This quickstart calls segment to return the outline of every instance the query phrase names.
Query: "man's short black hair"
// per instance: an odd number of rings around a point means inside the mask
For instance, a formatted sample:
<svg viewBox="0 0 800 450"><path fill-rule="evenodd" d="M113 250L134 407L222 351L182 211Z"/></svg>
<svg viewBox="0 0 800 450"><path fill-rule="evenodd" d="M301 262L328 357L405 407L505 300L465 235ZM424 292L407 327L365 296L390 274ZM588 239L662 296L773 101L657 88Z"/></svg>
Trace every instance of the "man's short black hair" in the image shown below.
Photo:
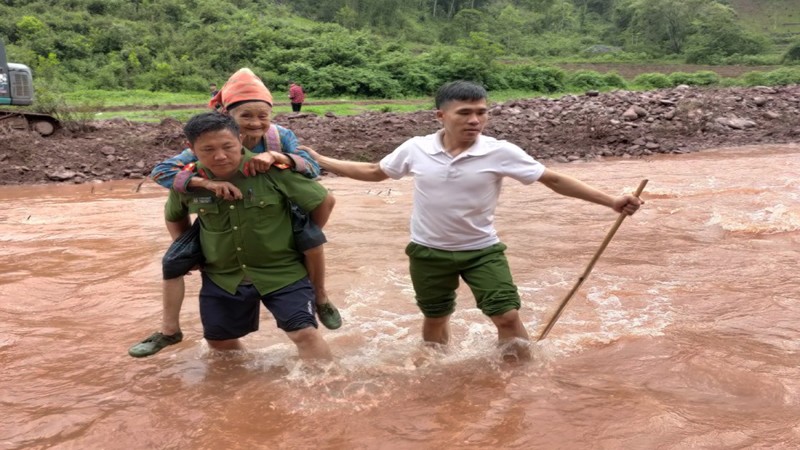
<svg viewBox="0 0 800 450"><path fill-rule="evenodd" d="M448 83L440 87L436 94L435 101L435 105L436 109L440 109L447 103L451 101L475 101L488 98L487 91L480 85L469 81L460 80Z"/></svg>
<svg viewBox="0 0 800 450"><path fill-rule="evenodd" d="M191 144L194 144L199 137L205 133L228 129L234 136L239 137L240 129L236 122L231 116L215 112L204 112L191 117L184 127L184 134Z"/></svg>

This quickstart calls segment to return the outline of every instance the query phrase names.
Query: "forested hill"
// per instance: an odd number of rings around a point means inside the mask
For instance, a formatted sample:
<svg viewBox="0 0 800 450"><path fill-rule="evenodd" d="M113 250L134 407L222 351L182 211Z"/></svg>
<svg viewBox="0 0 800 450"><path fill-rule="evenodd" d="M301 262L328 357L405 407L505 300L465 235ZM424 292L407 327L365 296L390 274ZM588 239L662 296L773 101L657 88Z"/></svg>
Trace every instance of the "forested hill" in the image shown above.
<svg viewBox="0 0 800 450"><path fill-rule="evenodd" d="M300 81L318 95L350 95L387 97L427 94L444 79L469 78L500 88L539 83L546 92L548 79L538 62L558 59L595 58L616 61L674 58L697 63L738 63L800 60L800 43L790 30L779 35L738 14L729 0L1 0L0 5L0 37L6 44L10 60L32 66L39 81L63 89L133 89L203 91L210 81L222 82L231 71L244 66L253 68L271 86L285 85L288 78ZM795 0L762 0L757 3L783 4L781 21L800 22L800 4ZM531 61L512 70L496 70L499 62ZM741 10L754 1L734 0Z"/></svg>

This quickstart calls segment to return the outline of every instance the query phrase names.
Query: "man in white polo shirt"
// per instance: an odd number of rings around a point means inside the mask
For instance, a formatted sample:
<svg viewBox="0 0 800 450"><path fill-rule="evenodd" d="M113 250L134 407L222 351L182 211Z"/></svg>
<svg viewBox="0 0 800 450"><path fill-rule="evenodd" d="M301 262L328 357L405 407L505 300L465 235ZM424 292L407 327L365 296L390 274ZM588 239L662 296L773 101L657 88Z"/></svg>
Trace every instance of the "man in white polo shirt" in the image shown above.
<svg viewBox="0 0 800 450"><path fill-rule="evenodd" d="M415 189L411 225L411 241L405 250L410 260L410 273L418 305L424 316L422 335L425 342L445 345L449 340L449 319L455 308L456 291L460 276L470 288L480 309L497 326L499 343L504 349L504 354L521 359L529 359L529 337L519 316L520 298L504 253L506 246L499 240L494 225L494 216L503 178L507 176L527 185L538 181L557 193L610 207L619 213L633 214L643 202L633 195L613 197L571 177L546 168L513 143L482 135L488 119L487 94L483 87L467 81L456 81L442 86L436 94L436 115L444 128L432 135L411 138L377 163L344 161L324 156L308 149L323 168L337 174L364 181L379 181L413 175Z"/></svg>

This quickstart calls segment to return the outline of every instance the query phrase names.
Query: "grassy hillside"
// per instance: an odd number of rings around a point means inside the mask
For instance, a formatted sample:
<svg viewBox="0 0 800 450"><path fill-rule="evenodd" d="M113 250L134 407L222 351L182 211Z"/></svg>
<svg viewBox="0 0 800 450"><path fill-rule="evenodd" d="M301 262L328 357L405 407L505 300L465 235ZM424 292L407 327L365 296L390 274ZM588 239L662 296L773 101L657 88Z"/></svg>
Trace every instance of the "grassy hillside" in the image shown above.
<svg viewBox="0 0 800 450"><path fill-rule="evenodd" d="M729 0L729 4L736 10L742 23L754 31L764 33L772 37L779 46L784 47L800 38L800 0Z"/></svg>

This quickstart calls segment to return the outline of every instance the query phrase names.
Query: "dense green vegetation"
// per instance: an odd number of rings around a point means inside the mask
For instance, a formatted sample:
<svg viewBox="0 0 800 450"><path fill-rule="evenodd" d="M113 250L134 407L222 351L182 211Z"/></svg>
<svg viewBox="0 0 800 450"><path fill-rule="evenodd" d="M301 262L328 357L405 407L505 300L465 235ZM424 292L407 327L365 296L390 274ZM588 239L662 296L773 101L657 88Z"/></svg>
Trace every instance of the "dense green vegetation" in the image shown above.
<svg viewBox="0 0 800 450"><path fill-rule="evenodd" d="M768 35L777 45L780 50L794 43L800 42L798 38L800 34L800 11L797 0L728 0L729 4L733 7L741 21L746 27L760 33Z"/></svg>
<svg viewBox="0 0 800 450"><path fill-rule="evenodd" d="M585 72L567 73L545 64L560 60L637 61L663 58L697 63L792 64L800 61L800 41L777 53L771 36L743 23L726 0L63 0L1 0L0 5L0 38L6 43L10 59L33 67L39 88L68 92L96 89L189 92L206 92L209 80L220 83L238 67L252 67L281 98L288 78L300 81L313 96L397 98L429 95L442 82L460 77L484 83L490 90L517 89L547 93L586 89L625 87L627 82L617 75ZM688 80L709 85L707 77Z"/></svg>

